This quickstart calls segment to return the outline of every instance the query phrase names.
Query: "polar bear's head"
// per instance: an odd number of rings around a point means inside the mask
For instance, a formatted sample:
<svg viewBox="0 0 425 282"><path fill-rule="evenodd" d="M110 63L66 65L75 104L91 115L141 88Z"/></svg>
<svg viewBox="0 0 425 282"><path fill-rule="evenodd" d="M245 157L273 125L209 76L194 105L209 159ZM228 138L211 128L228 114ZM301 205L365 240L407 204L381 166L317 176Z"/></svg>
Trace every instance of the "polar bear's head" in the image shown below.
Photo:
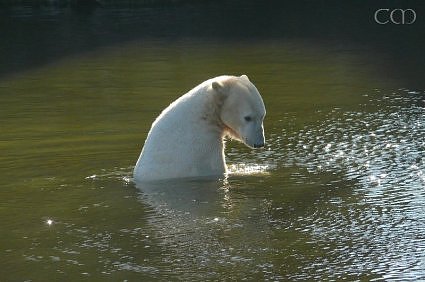
<svg viewBox="0 0 425 282"><path fill-rule="evenodd" d="M246 75L238 77L230 76L220 77L213 81L211 86L215 93L216 102L219 110L218 112L220 119L224 126L224 130L225 134L229 135L233 138L239 140L251 148L259 148L264 146L265 142L263 122L266 112L263 101L256 87L250 81Z"/></svg>

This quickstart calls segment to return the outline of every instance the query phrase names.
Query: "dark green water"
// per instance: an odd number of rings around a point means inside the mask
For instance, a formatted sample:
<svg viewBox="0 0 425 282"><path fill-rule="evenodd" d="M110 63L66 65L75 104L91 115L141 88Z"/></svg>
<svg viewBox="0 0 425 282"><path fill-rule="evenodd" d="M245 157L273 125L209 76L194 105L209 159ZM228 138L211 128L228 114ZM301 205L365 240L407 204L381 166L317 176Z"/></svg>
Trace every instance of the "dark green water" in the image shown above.
<svg viewBox="0 0 425 282"><path fill-rule="evenodd" d="M86 43L93 48L83 51L70 43L72 52L55 55L55 59L25 60L20 56L23 49L9 50L10 54L20 58L9 62L5 52L1 56L14 70L9 72L3 64L0 80L0 266L0 281L85 280L89 281L210 280L425 280L425 134L423 81L416 78L422 70L414 61L408 61L410 73L399 73L390 60L393 52L356 42L351 44L337 40L318 40L307 36L278 38L272 34L267 38L228 40L190 36L133 38L120 42ZM264 150L251 150L231 140L227 144L226 156L232 173L225 179L218 181L172 182L136 187L131 180L132 170L152 121L172 101L202 81L220 74L247 74L262 94L267 110L265 129L267 145ZM29 16L18 9L9 19L27 25L50 17L60 25L64 21L48 12L48 16L30 11ZM108 12L123 21L130 16L116 8ZM30 46L31 35L19 39ZM27 50L43 57L43 49ZM17 42L9 32L11 45Z"/></svg>

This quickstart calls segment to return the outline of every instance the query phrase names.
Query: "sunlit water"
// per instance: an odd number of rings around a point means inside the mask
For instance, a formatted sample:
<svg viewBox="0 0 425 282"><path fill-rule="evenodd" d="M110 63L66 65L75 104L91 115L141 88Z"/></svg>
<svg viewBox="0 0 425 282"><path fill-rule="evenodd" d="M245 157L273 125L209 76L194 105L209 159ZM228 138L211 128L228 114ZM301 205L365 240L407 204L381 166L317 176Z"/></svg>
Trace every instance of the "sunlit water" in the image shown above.
<svg viewBox="0 0 425 282"><path fill-rule="evenodd" d="M0 280L10 281L83 280L236 280L425 280L425 167L423 155L425 147L424 92L379 75L379 56L372 61L373 51L360 48L353 50L330 44L313 45L300 41L263 41L253 44L235 43L215 44L211 42L184 40L171 43L153 40L132 42L91 52L0 79L1 129L0 228ZM248 74L262 94L268 111L265 124L267 146L261 150L251 150L233 141L226 142L226 154L230 172L224 179L176 181L137 185L132 182L132 170L153 118L171 101L198 83L210 77L223 73Z"/></svg>

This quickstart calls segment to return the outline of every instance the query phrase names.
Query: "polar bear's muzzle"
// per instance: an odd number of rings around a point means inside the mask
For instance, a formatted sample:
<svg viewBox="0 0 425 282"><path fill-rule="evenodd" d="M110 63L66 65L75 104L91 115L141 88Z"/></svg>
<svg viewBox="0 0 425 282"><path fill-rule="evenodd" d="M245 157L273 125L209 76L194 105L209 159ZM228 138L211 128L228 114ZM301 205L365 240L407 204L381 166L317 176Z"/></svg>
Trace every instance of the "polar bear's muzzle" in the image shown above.
<svg viewBox="0 0 425 282"><path fill-rule="evenodd" d="M257 141L253 143L252 147L255 148L261 148L265 146L265 139L263 134L260 139L259 137L260 140Z"/></svg>
<svg viewBox="0 0 425 282"><path fill-rule="evenodd" d="M261 148L265 146L265 140L263 127L260 128L262 129L255 131L257 132L253 135L249 135L245 138L244 139L244 143L248 146L252 148Z"/></svg>

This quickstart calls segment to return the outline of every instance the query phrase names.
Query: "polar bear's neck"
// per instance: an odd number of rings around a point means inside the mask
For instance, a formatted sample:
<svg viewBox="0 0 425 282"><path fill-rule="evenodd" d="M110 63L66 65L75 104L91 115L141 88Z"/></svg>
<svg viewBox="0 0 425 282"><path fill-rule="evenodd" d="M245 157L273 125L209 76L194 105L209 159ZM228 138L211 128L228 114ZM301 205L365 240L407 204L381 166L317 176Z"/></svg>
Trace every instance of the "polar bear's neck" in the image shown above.
<svg viewBox="0 0 425 282"><path fill-rule="evenodd" d="M203 86L200 90L196 88L174 102L182 109L176 109L176 113L181 112L180 114L186 116L183 118L189 122L186 125L188 130L197 134L199 138L203 137L207 137L207 139L213 139L215 143L219 143L221 147L223 143L223 138L226 133L226 127L220 118L220 108L216 103L212 94L207 91L207 86ZM196 107L192 106L194 105L199 105ZM203 132L206 134L198 134Z"/></svg>
<svg viewBox="0 0 425 282"><path fill-rule="evenodd" d="M209 175L219 175L226 172L223 136L224 138L224 129L219 117L219 112L210 93L205 89L196 89L196 88L175 101L161 113L152 126L147 138L140 158L141 162L141 169L150 168L146 174L155 178L157 172L159 175L166 174L171 178L178 177Z"/></svg>

